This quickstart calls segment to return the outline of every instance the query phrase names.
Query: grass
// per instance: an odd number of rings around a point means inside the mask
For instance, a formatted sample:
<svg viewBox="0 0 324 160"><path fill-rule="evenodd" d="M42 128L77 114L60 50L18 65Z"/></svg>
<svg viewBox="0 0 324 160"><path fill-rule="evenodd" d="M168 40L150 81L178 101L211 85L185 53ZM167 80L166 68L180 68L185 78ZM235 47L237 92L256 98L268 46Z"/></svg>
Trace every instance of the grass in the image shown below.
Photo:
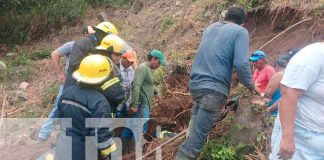
<svg viewBox="0 0 324 160"><path fill-rule="evenodd" d="M165 18L161 25L161 31L164 32L171 28L176 22L176 20L171 16L169 16Z"/></svg>
<svg viewBox="0 0 324 160"><path fill-rule="evenodd" d="M52 48L41 48L43 49L39 49L35 51L32 53L31 54L31 58L34 60L38 59L42 59L51 57L51 54L53 50Z"/></svg>
<svg viewBox="0 0 324 160"><path fill-rule="evenodd" d="M42 101L41 106L46 107L50 105L52 105L53 97L55 97L58 93L59 88L59 84L55 83L52 83L44 88L43 89L41 93L41 99Z"/></svg>
<svg viewBox="0 0 324 160"><path fill-rule="evenodd" d="M25 66L31 63L31 60L27 54L23 53L21 54L20 54L11 61L10 65L13 67L21 66Z"/></svg>
<svg viewBox="0 0 324 160"><path fill-rule="evenodd" d="M43 117L48 115L52 108L53 103L53 97L55 97L57 95L59 87L59 85L55 83L51 83L42 89L40 99L41 97L41 102L39 105L27 108L29 109L16 115L15 117L22 118L38 118ZM22 107L23 104L17 104L18 106L16 107Z"/></svg>
<svg viewBox="0 0 324 160"><path fill-rule="evenodd" d="M89 4L90 4L94 6L101 6L105 5L116 6L126 6L131 4L131 1L129 0L87 0Z"/></svg>
<svg viewBox="0 0 324 160"><path fill-rule="evenodd" d="M32 60L31 57L25 50L17 48L16 51L18 52L16 56L10 59L5 59L4 63L7 64L7 68L3 69L0 70L0 81L8 86L11 86L13 82L16 83L21 83L21 82L30 80L32 76L35 69L35 64Z"/></svg>

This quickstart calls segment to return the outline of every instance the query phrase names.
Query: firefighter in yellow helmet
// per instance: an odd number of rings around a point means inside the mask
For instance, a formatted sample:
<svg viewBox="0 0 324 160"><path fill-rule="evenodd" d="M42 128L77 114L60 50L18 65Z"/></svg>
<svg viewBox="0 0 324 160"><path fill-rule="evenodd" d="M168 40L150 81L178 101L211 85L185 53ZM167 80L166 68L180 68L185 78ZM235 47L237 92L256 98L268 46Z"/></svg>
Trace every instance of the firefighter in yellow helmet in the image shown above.
<svg viewBox="0 0 324 160"><path fill-rule="evenodd" d="M93 29L97 32L104 32L108 34L113 34L118 35L118 31L117 29L112 23L108 22L102 22L96 26L93 27Z"/></svg>
<svg viewBox="0 0 324 160"><path fill-rule="evenodd" d="M99 46L96 47L97 53L105 55L112 59L112 61L115 63L113 64L119 65L122 54L126 53L128 51L134 50L128 45L129 44L116 35L115 35L112 34L105 37L104 38L101 42Z"/></svg>
<svg viewBox="0 0 324 160"><path fill-rule="evenodd" d="M94 48L101 44L102 40L108 35L115 34L115 35L119 34L117 29L112 23L108 22L102 22L96 26L92 27L95 32L95 33L89 35L75 42L72 48L70 56L69 64L66 75L66 80L64 84L64 88L68 88L67 87L75 84L75 80L72 77L72 73L76 70L77 70L79 66L82 59L91 53L95 53L96 49Z"/></svg>
<svg viewBox="0 0 324 160"><path fill-rule="evenodd" d="M112 72L111 76L115 78L109 80L115 82L112 86L108 88L104 87L102 88L102 92L105 94L111 105L113 114L115 114L117 106L121 104L125 99L127 97L126 92L126 91L122 86L123 78L121 75L120 66L121 56L128 51L131 51L132 49L126 42L119 37L115 35L111 34L111 35L106 36L102 41L100 45L96 47L97 53L103 55L107 56L108 58L112 60L113 64L112 65Z"/></svg>
<svg viewBox="0 0 324 160"><path fill-rule="evenodd" d="M74 85L65 89L58 105L59 115L60 118L68 118L72 119L72 126L65 126L66 124L62 122L62 134L64 131L67 135L72 137L72 151L66 148L68 141L65 136L61 135L58 139L55 155L55 159L66 159L66 156L71 154L66 152L72 152L72 159L75 160L84 160L89 156L95 156L86 154L90 150L98 149L98 153L99 159L106 159L112 152L116 150L116 146L113 140L113 137L108 128L86 128L85 123L85 118L111 118L111 108L110 104L104 95L98 89L109 77L111 70L111 63L107 57L98 54L94 55L90 55L84 58L81 63L79 68L74 72L72 76L78 83L78 85ZM92 136L97 135L98 144L86 142L86 136Z"/></svg>

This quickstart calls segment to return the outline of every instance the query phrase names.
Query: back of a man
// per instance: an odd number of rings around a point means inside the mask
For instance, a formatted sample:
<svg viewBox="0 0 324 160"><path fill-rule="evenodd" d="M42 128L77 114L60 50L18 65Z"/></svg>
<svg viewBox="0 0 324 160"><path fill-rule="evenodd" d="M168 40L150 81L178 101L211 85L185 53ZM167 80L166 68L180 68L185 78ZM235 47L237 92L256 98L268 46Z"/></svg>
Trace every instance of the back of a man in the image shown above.
<svg viewBox="0 0 324 160"><path fill-rule="evenodd" d="M303 159L308 160L323 159L324 155L324 116L324 65L324 42L317 42L309 45L302 49L291 59L286 68L281 83L281 90L282 96L279 109L279 116L275 123L272 135L271 143L273 160L282 159L300 160Z"/></svg>
<svg viewBox="0 0 324 160"><path fill-rule="evenodd" d="M186 141L182 143L177 154L176 160L186 160L197 159L209 133L216 121L220 120L223 115L222 110L227 100L231 82L232 69L235 68L240 82L250 89L253 89L252 84L250 67L247 54L249 50L249 35L246 29L242 28L246 16L243 9L231 6L225 16L225 21L218 22L211 25L204 31L193 66L192 67L190 85L190 92L195 104L191 111L192 115L189 124Z"/></svg>
<svg viewBox="0 0 324 160"><path fill-rule="evenodd" d="M90 35L79 40L75 42L72 48L71 54L70 55L69 64L66 76L66 80L64 86L64 88L68 88L66 87L76 84L76 82L72 77L72 73L78 68L80 63L82 59L88 55L88 53L93 53L95 52L95 48L98 44L99 43L96 39L94 35L90 34Z"/></svg>
<svg viewBox="0 0 324 160"><path fill-rule="evenodd" d="M244 81L241 83L250 83L249 79L251 75L250 70L248 63L247 54L249 50L249 38L248 31L244 28L236 24L223 21L217 22L211 25L204 31L200 45L198 49L196 57L194 63L192 67L190 85L190 90L206 89L210 89L221 93L226 96L228 95L231 81L231 77L233 65L236 65L236 70L244 72L244 74L240 74L240 78Z"/></svg>

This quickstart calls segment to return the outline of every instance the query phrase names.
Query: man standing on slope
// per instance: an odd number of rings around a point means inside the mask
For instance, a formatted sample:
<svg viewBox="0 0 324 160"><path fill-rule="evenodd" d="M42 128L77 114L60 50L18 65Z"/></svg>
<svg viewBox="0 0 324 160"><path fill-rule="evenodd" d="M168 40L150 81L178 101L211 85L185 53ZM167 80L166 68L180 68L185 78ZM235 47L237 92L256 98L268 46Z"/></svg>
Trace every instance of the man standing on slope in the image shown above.
<svg viewBox="0 0 324 160"><path fill-rule="evenodd" d="M60 97L61 97L63 90L63 86L66 79L66 74L69 64L69 57L72 51L72 48L75 42L76 41L70 41L61 46L51 53L51 56L53 67L57 75L58 80L63 84L59 87L59 91L54 104L54 107L51 112L48 118L45 122L40 130L39 135L39 140L42 141L46 141L50 136L53 130L53 125L54 117L57 117L58 112L57 111L57 102ZM95 32L91 26L84 26L82 32L84 37L88 36L88 34L92 34ZM66 62L65 71L66 72L62 71L60 64L60 60L62 57L66 57Z"/></svg>
<svg viewBox="0 0 324 160"><path fill-rule="evenodd" d="M204 31L201 42L199 46L195 60L193 64L189 84L191 95L195 103L194 107L192 109L192 114L189 125L186 141L180 146L176 159L181 160L197 159L206 139L214 124L217 121L222 117L222 110L226 102L230 87L231 81L231 76L233 67L235 68L240 82L245 86L251 90L254 88L252 81L248 56L249 48L249 35L247 30L242 27L246 17L246 15L243 9L236 7L230 7L226 15L224 21L217 22L211 25Z"/></svg>

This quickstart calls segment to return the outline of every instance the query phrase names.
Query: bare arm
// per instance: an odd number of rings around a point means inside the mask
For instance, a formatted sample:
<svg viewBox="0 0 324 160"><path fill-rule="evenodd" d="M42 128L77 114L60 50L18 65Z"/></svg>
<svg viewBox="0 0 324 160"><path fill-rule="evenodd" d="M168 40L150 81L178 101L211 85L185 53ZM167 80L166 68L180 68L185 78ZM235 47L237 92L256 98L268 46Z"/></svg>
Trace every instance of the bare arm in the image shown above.
<svg viewBox="0 0 324 160"><path fill-rule="evenodd" d="M278 107L280 100L279 98L276 102L266 109L269 109L267 110L271 112L276 110Z"/></svg>
<svg viewBox="0 0 324 160"><path fill-rule="evenodd" d="M265 90L264 91L265 95L269 98L271 98L271 97L279 87L280 86L280 82L283 76L283 73L282 72L278 72L274 74L268 84Z"/></svg>
<svg viewBox="0 0 324 160"><path fill-rule="evenodd" d="M64 73L61 68L60 63L60 58L61 58L60 54L58 50L54 50L56 51L52 52L51 57L53 66L58 78L60 82L64 82L66 78Z"/></svg>
<svg viewBox="0 0 324 160"><path fill-rule="evenodd" d="M303 90L290 88L284 85L281 85L282 93L281 105L279 109L280 111L280 119L282 130L282 135L280 147L280 151L278 154L280 159L290 159L295 151L294 132L295 119L297 102L298 97L299 97L303 94Z"/></svg>

